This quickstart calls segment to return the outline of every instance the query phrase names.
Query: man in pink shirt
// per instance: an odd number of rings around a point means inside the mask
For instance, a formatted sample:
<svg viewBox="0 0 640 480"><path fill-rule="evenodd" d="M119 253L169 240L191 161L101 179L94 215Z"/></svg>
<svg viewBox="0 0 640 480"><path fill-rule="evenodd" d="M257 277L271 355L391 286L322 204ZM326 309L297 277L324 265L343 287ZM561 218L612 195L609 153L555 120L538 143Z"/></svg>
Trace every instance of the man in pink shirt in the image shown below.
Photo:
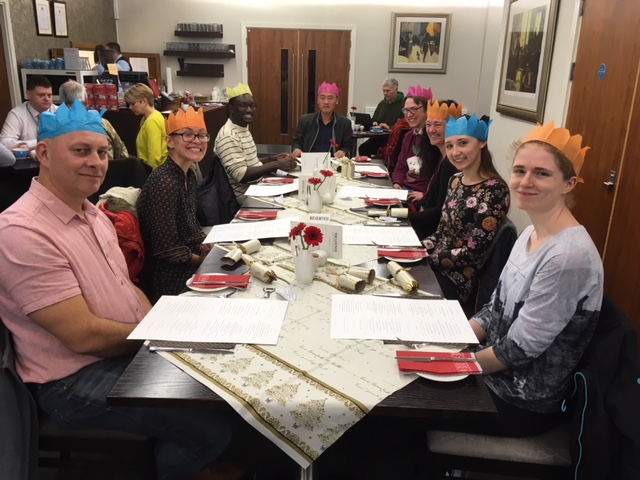
<svg viewBox="0 0 640 480"><path fill-rule="evenodd" d="M87 110L77 100L72 109L62 104L56 114L43 112L40 122L39 139L36 149L41 164L39 176L33 179L30 190L0 216L0 316L13 335L16 350L17 370L23 381L31 385L40 407L63 425L84 428L111 428L158 438L156 465L158 479L238 478L238 475L212 477L208 467L227 445L231 436L230 421L216 412L169 409L108 407L105 398L142 344L125 339L151 307L145 295L129 281L127 267L111 222L87 198L99 189L108 168L108 140L97 112Z"/></svg>

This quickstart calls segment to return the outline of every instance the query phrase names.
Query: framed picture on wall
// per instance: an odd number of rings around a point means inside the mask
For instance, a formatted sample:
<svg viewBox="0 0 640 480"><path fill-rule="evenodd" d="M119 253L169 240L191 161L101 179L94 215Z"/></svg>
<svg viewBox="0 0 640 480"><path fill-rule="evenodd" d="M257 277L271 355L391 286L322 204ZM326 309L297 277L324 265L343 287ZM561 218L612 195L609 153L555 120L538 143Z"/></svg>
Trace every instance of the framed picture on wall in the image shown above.
<svg viewBox="0 0 640 480"><path fill-rule="evenodd" d="M68 30L66 4L62 2L53 1L53 9L54 25L55 37L69 37Z"/></svg>
<svg viewBox="0 0 640 480"><path fill-rule="evenodd" d="M393 13L392 17L389 65L389 72L438 73L446 73L450 25L451 27L451 14L399 13Z"/></svg>
<svg viewBox="0 0 640 480"><path fill-rule="evenodd" d="M500 79L500 85L496 110L505 115L533 122L543 122L553 47L558 7L558 0L510 0Z"/></svg>
<svg viewBox="0 0 640 480"><path fill-rule="evenodd" d="M36 34L42 36L53 36L53 29L51 15L51 9L49 0L33 0L36 25Z"/></svg>

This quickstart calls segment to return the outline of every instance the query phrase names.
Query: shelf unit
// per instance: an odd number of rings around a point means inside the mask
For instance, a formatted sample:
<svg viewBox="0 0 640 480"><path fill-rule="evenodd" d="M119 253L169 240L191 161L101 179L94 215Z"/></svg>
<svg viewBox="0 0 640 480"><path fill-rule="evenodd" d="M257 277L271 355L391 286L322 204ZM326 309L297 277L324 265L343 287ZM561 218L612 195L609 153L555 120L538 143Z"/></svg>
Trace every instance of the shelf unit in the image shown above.
<svg viewBox="0 0 640 480"><path fill-rule="evenodd" d="M193 51L171 50L164 50L162 55L169 56L176 56L184 58L235 58L235 44L230 46L234 52L205 52Z"/></svg>
<svg viewBox="0 0 640 480"><path fill-rule="evenodd" d="M206 38L223 38L223 32L198 32L175 30L173 34L177 37Z"/></svg>

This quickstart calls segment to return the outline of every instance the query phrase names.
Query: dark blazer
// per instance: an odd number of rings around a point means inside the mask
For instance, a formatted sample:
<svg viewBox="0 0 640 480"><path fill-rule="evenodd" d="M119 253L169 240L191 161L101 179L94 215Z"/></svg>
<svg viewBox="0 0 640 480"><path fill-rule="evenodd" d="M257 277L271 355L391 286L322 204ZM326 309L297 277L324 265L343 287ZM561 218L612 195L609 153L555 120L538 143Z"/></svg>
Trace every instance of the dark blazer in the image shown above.
<svg viewBox="0 0 640 480"><path fill-rule="evenodd" d="M299 149L306 153L310 151L317 137L319 126L319 121L321 121L321 112L307 114L302 116L299 121L296 134L292 146L292 150ZM351 121L346 118L335 113L332 139L337 142L340 150L344 151L350 157L353 143L353 131Z"/></svg>
<svg viewBox="0 0 640 480"><path fill-rule="evenodd" d="M449 179L458 171L445 156L439 164L428 185L427 192L420 201L414 204L417 211L409 214L409 220L419 239L421 240L434 233L437 229L440 219L448 188Z"/></svg>
<svg viewBox="0 0 640 480"><path fill-rule="evenodd" d="M572 470L571 478L582 480L607 480L640 479L640 373L638 358L637 333L622 311L605 295L594 335L579 365L579 369L574 375L574 390L570 403L573 410L571 444Z"/></svg>

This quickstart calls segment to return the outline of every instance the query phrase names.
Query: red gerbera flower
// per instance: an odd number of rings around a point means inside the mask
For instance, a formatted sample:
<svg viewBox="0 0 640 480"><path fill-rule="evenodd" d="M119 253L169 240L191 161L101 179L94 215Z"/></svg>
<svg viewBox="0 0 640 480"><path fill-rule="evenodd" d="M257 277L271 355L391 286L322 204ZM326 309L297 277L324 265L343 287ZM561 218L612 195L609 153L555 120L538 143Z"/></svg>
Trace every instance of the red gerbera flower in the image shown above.
<svg viewBox="0 0 640 480"><path fill-rule="evenodd" d="M323 240L323 236L322 232L318 227L312 226L308 226L304 231L303 238L306 243L310 246L318 246Z"/></svg>
<svg viewBox="0 0 640 480"><path fill-rule="evenodd" d="M321 174L325 177L330 177L334 175L333 171L328 169L322 169L324 170L320 170L320 174Z"/></svg>
<svg viewBox="0 0 640 480"><path fill-rule="evenodd" d="M330 142L333 147L337 149L339 149L339 145L335 140L331 139Z"/></svg>
<svg viewBox="0 0 640 480"><path fill-rule="evenodd" d="M301 222L292 228L289 235L289 238L293 240L297 238L298 235L300 235L306 226L306 224Z"/></svg>
<svg viewBox="0 0 640 480"><path fill-rule="evenodd" d="M322 179L314 177L310 178L307 182L313 185L319 185L322 183Z"/></svg>

